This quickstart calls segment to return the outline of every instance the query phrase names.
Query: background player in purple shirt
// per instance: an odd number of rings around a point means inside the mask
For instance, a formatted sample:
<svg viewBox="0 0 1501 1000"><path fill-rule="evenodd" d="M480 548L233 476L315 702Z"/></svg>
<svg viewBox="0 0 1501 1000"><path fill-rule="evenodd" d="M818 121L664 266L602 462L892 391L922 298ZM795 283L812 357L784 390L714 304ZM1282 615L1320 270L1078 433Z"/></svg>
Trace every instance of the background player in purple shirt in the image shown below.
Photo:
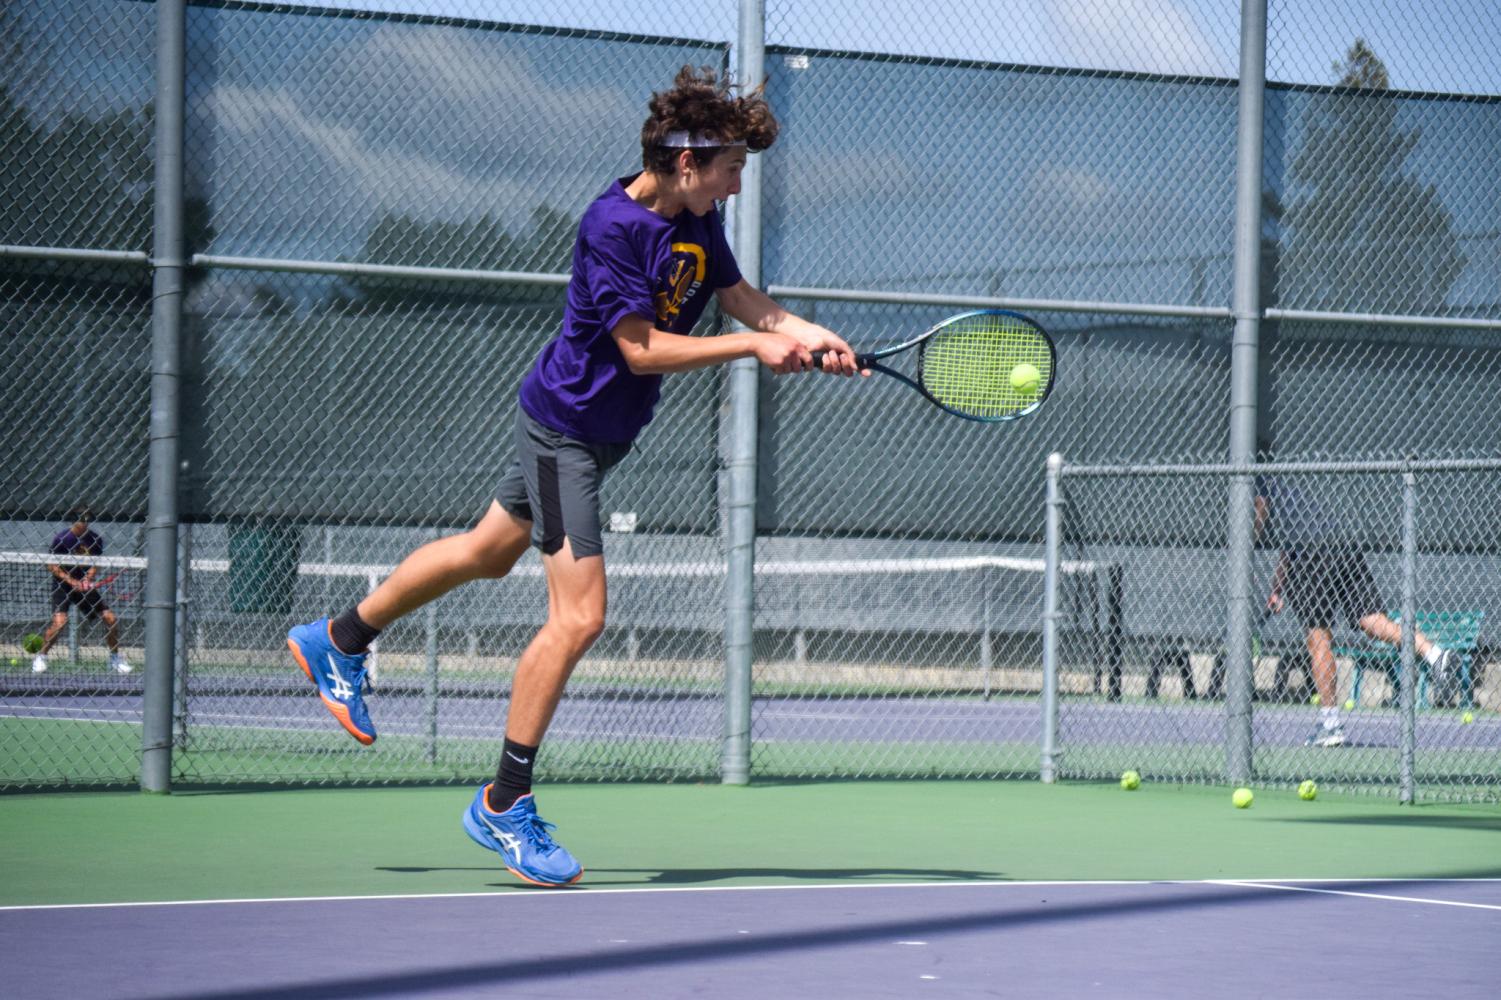
<svg viewBox="0 0 1501 1000"><path fill-rule="evenodd" d="M530 544L540 549L549 593L549 618L519 658L496 779L479 789L462 818L470 838L500 854L507 869L528 882L556 887L578 880L583 868L549 834L530 793L537 752L571 671L605 627L606 585L598 501L599 483L652 417L663 376L752 357L778 375L812 370L812 352L825 351L822 369L831 374L856 375L854 351L833 332L798 318L742 279L725 238L715 206L737 192L747 155L771 146L779 127L759 91L738 97L708 69L683 68L670 90L653 94L641 135L644 171L614 181L584 212L577 237L561 332L544 347L521 387L516 417L516 460L502 479L488 511L471 531L427 544L409 555L374 592L333 620L322 619L290 630L288 645L330 712L362 744L376 739L361 693L367 648L382 628L466 581L505 576ZM689 335L713 294L723 310L753 331L699 337Z"/></svg>
<svg viewBox="0 0 1501 1000"><path fill-rule="evenodd" d="M126 675L132 669L119 650L118 620L98 589L97 565L68 564L60 560L47 566L52 579L50 585L51 621L44 634L42 646L32 662L33 673L42 673L48 670L47 653L67 623L70 608L77 607L84 619L99 618L105 626L110 670ZM91 516L86 508L76 508L70 513L71 525L52 538L48 551L56 555L99 556L104 554L104 538L89 527Z"/></svg>

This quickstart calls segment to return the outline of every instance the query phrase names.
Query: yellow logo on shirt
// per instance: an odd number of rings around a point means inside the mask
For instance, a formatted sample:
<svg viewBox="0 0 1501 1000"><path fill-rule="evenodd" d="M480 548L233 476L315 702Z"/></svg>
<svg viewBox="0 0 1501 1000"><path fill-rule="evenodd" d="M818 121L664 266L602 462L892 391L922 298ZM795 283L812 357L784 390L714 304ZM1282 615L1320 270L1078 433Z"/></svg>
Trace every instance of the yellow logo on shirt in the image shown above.
<svg viewBox="0 0 1501 1000"><path fill-rule="evenodd" d="M701 246L691 243L673 243L671 247L672 255L666 267L665 289L655 295L655 305L658 321L664 326L674 321L687 301L697 293L706 275L707 255Z"/></svg>

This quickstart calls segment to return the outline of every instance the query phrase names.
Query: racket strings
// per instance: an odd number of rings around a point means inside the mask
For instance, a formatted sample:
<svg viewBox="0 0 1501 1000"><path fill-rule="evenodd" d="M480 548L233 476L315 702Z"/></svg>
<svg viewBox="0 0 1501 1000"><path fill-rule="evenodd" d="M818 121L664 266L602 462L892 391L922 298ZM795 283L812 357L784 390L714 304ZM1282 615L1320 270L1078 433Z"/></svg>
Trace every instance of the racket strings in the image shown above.
<svg viewBox="0 0 1501 1000"><path fill-rule="evenodd" d="M994 418L1016 415L1038 404L1046 394L1052 378L1053 354L1046 337L1020 317L988 314L965 317L936 333L922 345L921 385L944 407L979 418ZM1022 391L1012 383L1013 370L1024 363L1036 367L1040 378L1034 391Z"/></svg>

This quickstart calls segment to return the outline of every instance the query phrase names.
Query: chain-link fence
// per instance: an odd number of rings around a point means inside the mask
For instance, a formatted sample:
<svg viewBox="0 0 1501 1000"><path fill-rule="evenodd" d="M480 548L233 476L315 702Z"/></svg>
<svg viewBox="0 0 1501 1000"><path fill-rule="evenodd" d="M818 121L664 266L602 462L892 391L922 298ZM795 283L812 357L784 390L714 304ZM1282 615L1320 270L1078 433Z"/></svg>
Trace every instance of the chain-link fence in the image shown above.
<svg viewBox="0 0 1501 1000"><path fill-rule="evenodd" d="M758 44L781 139L761 157L760 283L791 308L865 348L899 339L974 304L1025 308L1056 336L1062 378L1044 410L1012 426L962 427L891 382L761 378L756 396L750 766L754 776L1035 776L1042 728L1044 461L1055 450L1081 462L1222 462L1228 454L1231 406L1241 5L1232 2L800 3L701 3L690 10L575 0L541 9L517 2L192 3L186 7L182 191L156 190L156 4L134 0L20 0L0 10L0 129L5 167L0 216L0 298L8 345L0 558L4 691L0 698L0 785L126 784L140 772L147 605L143 589L115 602L129 675L109 673L101 621L72 613L37 673L26 640L55 621L44 554L76 505L88 504L107 560L146 555L152 494L153 209L176 194L188 261L180 336L172 778L188 783L469 780L491 768L517 658L547 610L535 556L507 580L469 585L394 625L379 640L371 705L382 739L367 751L330 726L282 651L287 626L355 603L416 545L474 522L510 460L510 417L519 380L559 322L577 218L609 180L636 170L646 98L686 63L738 74ZM1496 455L1501 316L1501 81L1494 58L1501 20L1488 5L1277 3L1267 17L1256 411L1279 459L1471 458ZM725 633L735 598L730 470L745 451L725 370L669 378L655 421L605 486L611 627L577 670L539 763L547 779L718 778L727 730ZM1147 700L1142 631L1181 629L1197 693L1213 689L1208 657L1225 634L1226 478L1191 477L1118 513L1138 534L1100 529L1060 562L1065 696L1083 675L1108 696ZM1222 710L1188 698L1174 718L1221 741L1195 750L1224 765ZM1401 511L1369 496L1387 532L1369 558L1384 592ZM1095 775L1115 767L1068 727L1064 774ZM1198 592L1175 570L1145 589L1134 559L1197 561ZM1481 592L1419 600L1419 611L1490 611ZM1221 770L1162 752L1162 774L1211 781ZM1495 739L1482 685L1465 739ZM1477 521L1462 549L1481 561L1497 540ZM1183 697L1184 672L1156 671L1158 698ZM1467 511L1494 509L1493 480L1460 472L1480 491ZM742 257L752 226L734 209L726 215Z"/></svg>
<svg viewBox="0 0 1501 1000"><path fill-rule="evenodd" d="M1224 782L1244 752L1257 784L1295 784L1307 778L1343 790L1399 792L1409 800L1494 798L1501 761L1501 668L1494 608L1501 595L1501 559L1497 553L1500 460L1441 463L1265 464L1252 468L1254 507L1241 513L1255 522L1258 547L1251 580L1253 636L1247 661L1226 648L1225 497L1233 470L1226 467L1060 466L1058 544L1064 558L1120 566L1111 655L1100 656L1075 581L1060 573L1055 599L1059 608L1053 765L1060 777L1109 778L1131 768L1155 780ZM1227 693L1238 669L1249 684L1251 713L1238 719Z"/></svg>

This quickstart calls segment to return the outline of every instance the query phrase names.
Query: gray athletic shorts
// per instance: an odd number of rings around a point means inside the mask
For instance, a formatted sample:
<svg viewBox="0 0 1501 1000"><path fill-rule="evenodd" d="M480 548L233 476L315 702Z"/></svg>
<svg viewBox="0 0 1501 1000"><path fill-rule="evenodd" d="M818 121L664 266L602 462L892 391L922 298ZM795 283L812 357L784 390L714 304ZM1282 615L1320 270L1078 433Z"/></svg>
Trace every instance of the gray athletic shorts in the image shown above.
<svg viewBox="0 0 1501 1000"><path fill-rule="evenodd" d="M575 558L602 554L603 546L598 493L606 473L632 450L630 444L595 444L572 439L537 422L518 404L515 428L516 460L510 467L496 492L496 500L514 517L532 522L532 544L548 555L561 550L565 536Z"/></svg>

